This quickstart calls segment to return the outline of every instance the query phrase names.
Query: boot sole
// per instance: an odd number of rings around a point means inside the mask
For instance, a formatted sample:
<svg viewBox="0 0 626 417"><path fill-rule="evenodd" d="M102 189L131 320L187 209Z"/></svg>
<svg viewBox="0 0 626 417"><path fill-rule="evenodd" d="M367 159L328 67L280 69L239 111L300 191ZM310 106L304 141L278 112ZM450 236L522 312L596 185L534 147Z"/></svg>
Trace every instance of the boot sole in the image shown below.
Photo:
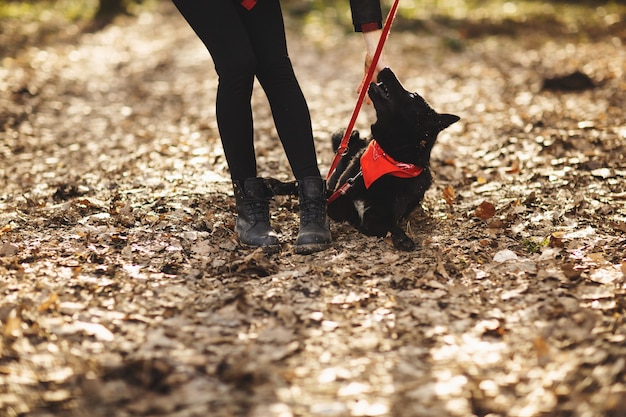
<svg viewBox="0 0 626 417"><path fill-rule="evenodd" d="M311 244L298 245L294 246L294 252L297 254L310 254L328 249L332 245L329 243L315 243Z"/></svg>
<svg viewBox="0 0 626 417"><path fill-rule="evenodd" d="M274 254L280 252L282 248L281 248L280 244L272 245L253 245L249 244L239 241L240 245L248 249L254 250L255 249L262 248L263 252L267 254Z"/></svg>
<svg viewBox="0 0 626 417"><path fill-rule="evenodd" d="M264 253L269 254L273 254L277 253L281 251L281 246L279 245L271 245L267 246L261 246L262 249Z"/></svg>

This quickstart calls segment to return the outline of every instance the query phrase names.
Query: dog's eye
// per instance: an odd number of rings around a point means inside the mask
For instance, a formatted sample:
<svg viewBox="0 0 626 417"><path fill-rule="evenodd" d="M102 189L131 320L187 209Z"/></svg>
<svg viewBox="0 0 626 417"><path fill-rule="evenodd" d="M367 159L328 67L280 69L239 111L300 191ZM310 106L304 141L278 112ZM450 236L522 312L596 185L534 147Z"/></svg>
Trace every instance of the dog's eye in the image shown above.
<svg viewBox="0 0 626 417"><path fill-rule="evenodd" d="M413 93L409 93L409 98L414 99L415 98L415 94Z"/></svg>

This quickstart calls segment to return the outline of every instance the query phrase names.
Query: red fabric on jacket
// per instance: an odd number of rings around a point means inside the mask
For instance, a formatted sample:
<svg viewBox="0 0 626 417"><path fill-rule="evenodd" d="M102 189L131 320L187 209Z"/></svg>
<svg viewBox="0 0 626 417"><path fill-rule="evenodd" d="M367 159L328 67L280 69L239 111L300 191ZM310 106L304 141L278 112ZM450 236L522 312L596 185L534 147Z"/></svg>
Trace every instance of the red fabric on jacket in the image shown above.
<svg viewBox="0 0 626 417"><path fill-rule="evenodd" d="M258 0L241 0L241 2L242 6L248 10L250 10L256 5L257 1Z"/></svg>

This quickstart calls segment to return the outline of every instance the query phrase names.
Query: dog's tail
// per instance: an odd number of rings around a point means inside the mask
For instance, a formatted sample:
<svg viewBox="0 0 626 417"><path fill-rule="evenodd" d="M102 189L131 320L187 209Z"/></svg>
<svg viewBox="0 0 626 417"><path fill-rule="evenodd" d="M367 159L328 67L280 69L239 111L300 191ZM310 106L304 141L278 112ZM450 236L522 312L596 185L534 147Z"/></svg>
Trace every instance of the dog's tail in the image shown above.
<svg viewBox="0 0 626 417"><path fill-rule="evenodd" d="M350 135L347 147L348 147L346 154L342 156L334 171L328 180L327 185L330 193L334 192L336 188L340 185L339 182L341 176L357 153L363 149L367 145L365 140L363 140L357 130L353 130ZM334 133L331 138L333 148L335 153L338 150L345 134L345 128Z"/></svg>
<svg viewBox="0 0 626 417"><path fill-rule="evenodd" d="M262 178L267 188L271 191L273 195L288 195L297 196L298 192L297 181L284 182L274 178Z"/></svg>

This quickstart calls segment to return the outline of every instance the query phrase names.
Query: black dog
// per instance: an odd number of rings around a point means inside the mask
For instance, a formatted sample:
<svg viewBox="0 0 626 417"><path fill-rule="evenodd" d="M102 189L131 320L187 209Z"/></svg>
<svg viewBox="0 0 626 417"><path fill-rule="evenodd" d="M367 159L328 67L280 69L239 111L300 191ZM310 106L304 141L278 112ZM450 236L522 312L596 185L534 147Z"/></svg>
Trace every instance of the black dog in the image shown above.
<svg viewBox="0 0 626 417"><path fill-rule="evenodd" d="M408 252L415 249L415 244L399 225L400 220L410 214L422 200L427 189L431 186L432 176L429 167L431 151L440 132L460 119L457 115L439 114L431 108L420 95L405 90L392 71L388 68L381 71L378 76L378 83L371 83L368 92L376 111L377 120L371 127L372 137L362 139L356 131L351 134L348 145L348 152L341 160L328 182L328 187L331 194L348 182L353 185L343 194L334 194L338 198L329 200L328 213L333 220L349 222L366 235L384 237L390 231L394 247ZM336 152L344 133L337 132L332 136L333 146Z"/></svg>

